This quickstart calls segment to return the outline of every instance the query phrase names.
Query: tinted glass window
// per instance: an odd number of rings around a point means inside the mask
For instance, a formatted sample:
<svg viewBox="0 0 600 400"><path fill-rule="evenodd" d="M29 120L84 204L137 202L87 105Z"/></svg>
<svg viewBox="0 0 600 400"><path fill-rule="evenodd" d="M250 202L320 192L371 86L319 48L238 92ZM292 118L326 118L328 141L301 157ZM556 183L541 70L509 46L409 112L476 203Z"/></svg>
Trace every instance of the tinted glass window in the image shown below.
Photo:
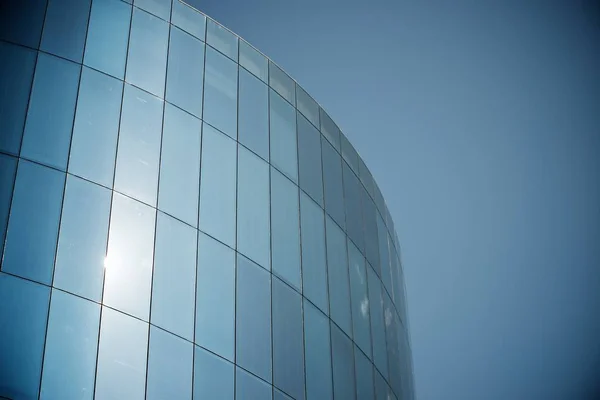
<svg viewBox="0 0 600 400"><path fill-rule="evenodd" d="M362 400L370 400L374 399L373 366L367 357L360 351L358 347L355 347L354 356L355 354L355 373L356 381L357 399Z"/></svg>
<svg viewBox="0 0 600 400"><path fill-rule="evenodd" d="M100 305L54 289L52 295L48 325L45 351L41 393L41 399L53 399L92 398L95 375L100 311Z"/></svg>
<svg viewBox="0 0 600 400"><path fill-rule="evenodd" d="M295 182L297 182L298 167L297 160L296 118L296 113L294 108L273 91L271 89L270 94L270 157L272 165L277 168Z"/></svg>
<svg viewBox="0 0 600 400"><path fill-rule="evenodd" d="M66 174L20 159L18 167L5 245L2 270L49 285L51 284L64 183Z"/></svg>
<svg viewBox="0 0 600 400"><path fill-rule="evenodd" d="M206 17L183 2L178 0L174 0L171 19L171 23L176 26L198 38L204 41L205 33Z"/></svg>
<svg viewBox="0 0 600 400"><path fill-rule="evenodd" d="M66 170L72 128L79 80L80 66L74 63L52 56L39 53L25 128L21 152L21 156L52 166L59 169Z"/></svg>
<svg viewBox="0 0 600 400"><path fill-rule="evenodd" d="M282 392L274 388L273 389L273 399L276 400L288 400L293 399Z"/></svg>
<svg viewBox="0 0 600 400"><path fill-rule="evenodd" d="M330 332L329 319L310 303L304 299L304 317L306 368L306 398L309 400L332 399L332 388L330 338Z"/></svg>
<svg viewBox="0 0 600 400"><path fill-rule="evenodd" d="M171 0L135 0L134 5L160 18L168 21L170 19L171 7Z"/></svg>
<svg viewBox="0 0 600 400"><path fill-rule="evenodd" d="M366 258L376 271L380 271L379 249L378 238L378 232L376 219L377 213L375 205L367 193L363 186L360 187L361 197L361 202L363 209L364 234L365 252Z"/></svg>
<svg viewBox="0 0 600 400"><path fill-rule="evenodd" d="M68 175L66 185L65 196L63 204L53 286L98 302L101 300L108 229L111 195L110 190L81 179Z"/></svg>
<svg viewBox="0 0 600 400"><path fill-rule="evenodd" d="M350 337L352 334L350 300L350 295L347 258L346 249L346 237L339 227L327 216L326 221L327 253L329 288L330 316Z"/></svg>
<svg viewBox="0 0 600 400"><path fill-rule="evenodd" d="M314 126L319 127L319 106L300 86L296 85L296 92L297 108Z"/></svg>
<svg viewBox="0 0 600 400"><path fill-rule="evenodd" d="M354 340L365 354L371 355L371 340L370 329L369 306L365 260L363 256L352 242L348 240L349 272L350 276L351 292L352 316Z"/></svg>
<svg viewBox="0 0 600 400"><path fill-rule="evenodd" d="M235 247L236 201L236 142L208 125L204 123L203 132L203 139L200 196L200 212L199 223L200 229L232 247Z"/></svg>
<svg viewBox="0 0 600 400"><path fill-rule="evenodd" d="M346 218L346 226L348 235L361 251L364 253L363 216L362 218L361 195L361 186L358 179L351 170L346 163L343 163L343 177Z"/></svg>
<svg viewBox="0 0 600 400"><path fill-rule="evenodd" d="M196 343L213 352L232 361L234 360L235 330L235 252L231 249L206 235L200 233L198 245L197 284L196 309Z"/></svg>
<svg viewBox="0 0 600 400"><path fill-rule="evenodd" d="M14 184L17 166L17 158L11 157L0 153L0 255L3 254L4 242L9 214L9 210L12 198Z"/></svg>
<svg viewBox="0 0 600 400"><path fill-rule="evenodd" d="M382 218L377 213L377 220L378 240L380 260L381 273L381 277L383 282L390 292L391 289L391 278L390 261L390 257L388 243L388 236L387 231Z"/></svg>
<svg viewBox="0 0 600 400"><path fill-rule="evenodd" d="M205 121L233 138L237 138L237 64L213 49L209 47L206 50L204 100L204 110L203 117Z"/></svg>
<svg viewBox="0 0 600 400"><path fill-rule="evenodd" d="M0 365L0 395L9 398L37 398L40 380L49 298L49 288L5 274L0 273L0 354L2 354L2 361Z"/></svg>
<svg viewBox="0 0 600 400"><path fill-rule="evenodd" d="M45 51L79 63L82 62L83 53L90 8L90 0L67 0L65 1L49 1L46 14L42 38L40 48Z"/></svg>
<svg viewBox="0 0 600 400"><path fill-rule="evenodd" d="M249 44L242 40L239 40L239 63L245 68L261 80L266 83L268 82L268 60Z"/></svg>
<svg viewBox="0 0 600 400"><path fill-rule="evenodd" d="M295 105L295 84L293 80L284 72L277 66L273 63L269 61L269 85L291 104Z"/></svg>
<svg viewBox="0 0 600 400"><path fill-rule="evenodd" d="M373 178L371 173L365 164L363 159L359 157L359 175L360 179L368 193L372 197L374 197L374 183Z"/></svg>
<svg viewBox="0 0 600 400"><path fill-rule="evenodd" d="M298 148L299 170L299 181L300 187L322 206L323 204L323 189L322 176L321 153L321 136L318 130L307 121L302 115L298 114L297 120L298 122Z"/></svg>
<svg viewBox="0 0 600 400"><path fill-rule="evenodd" d="M344 191L342 176L342 166L341 157L325 139L321 139L322 143L323 181L324 179L324 196L325 210L341 227L345 227Z"/></svg>
<svg viewBox="0 0 600 400"><path fill-rule="evenodd" d="M377 399L392 400L396 398L392 394L385 380L381 374L377 371L374 372L375 378L375 390Z"/></svg>
<svg viewBox="0 0 600 400"><path fill-rule="evenodd" d="M272 386L239 368L236 368L236 400L272 400Z"/></svg>
<svg viewBox="0 0 600 400"><path fill-rule="evenodd" d="M158 203L160 209L191 225L196 227L198 211L198 191L200 167L201 121L194 117L167 103L165 109L160 164L159 196Z"/></svg>
<svg viewBox="0 0 600 400"><path fill-rule="evenodd" d="M381 284L375 273L371 268L367 268L368 284L370 310L371 324L371 331L373 354L373 360L378 369L387 376L387 357L386 340L384 324L383 305L383 301L381 288Z"/></svg>
<svg viewBox="0 0 600 400"><path fill-rule="evenodd" d="M345 161L349 164L350 168L354 171L355 174L359 175L358 159L358 155L356 151L352 145L345 136L346 135L341 134L341 145L342 155Z"/></svg>
<svg viewBox="0 0 600 400"><path fill-rule="evenodd" d="M239 125L238 138L239 142L266 160L269 160L269 124L268 87L259 80L243 69L239 70Z"/></svg>
<svg viewBox="0 0 600 400"><path fill-rule="evenodd" d="M332 363L333 369L333 377L334 399L355 399L354 371L353 346L351 340L332 322L331 328Z"/></svg>
<svg viewBox="0 0 600 400"><path fill-rule="evenodd" d="M340 132L337 126L329 116L326 112L321 109L320 112L320 128L321 132L324 136L332 145L339 153L340 150Z"/></svg>
<svg viewBox="0 0 600 400"><path fill-rule="evenodd" d="M399 319L393 306L390 298L384 291L384 312L386 332L387 356L388 356L389 380L397 394L401 392L400 379L395 377L401 377L400 364L400 359L398 343L398 335L400 327L399 323Z"/></svg>
<svg viewBox="0 0 600 400"><path fill-rule="evenodd" d="M213 399L220 400L233 400L234 394L234 366L225 360L195 345L194 372L194 387L193 400Z"/></svg>
<svg viewBox="0 0 600 400"><path fill-rule="evenodd" d="M27 3L27 7L23 7L23 3L19 1L9 2L3 2L2 7L2 11L0 14L0 38L30 47L37 48L39 44L47 1L45 0L32 0Z"/></svg>
<svg viewBox="0 0 600 400"><path fill-rule="evenodd" d="M209 19L207 23L207 36L206 40L211 46L235 61L238 59L238 43L237 36L222 26Z"/></svg>

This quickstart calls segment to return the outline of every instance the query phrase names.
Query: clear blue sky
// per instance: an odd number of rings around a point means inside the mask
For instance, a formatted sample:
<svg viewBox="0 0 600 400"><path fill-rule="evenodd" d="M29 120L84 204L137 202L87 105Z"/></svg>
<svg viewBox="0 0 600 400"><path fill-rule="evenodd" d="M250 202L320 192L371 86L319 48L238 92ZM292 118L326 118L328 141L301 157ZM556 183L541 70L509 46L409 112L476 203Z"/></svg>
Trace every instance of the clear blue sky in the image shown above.
<svg viewBox="0 0 600 400"><path fill-rule="evenodd" d="M329 112L356 147L378 181L396 223L401 244L407 288L417 391L419 400L574 399L600 398L600 111L600 9L598 2L577 0L366 1L286 0L187 0L247 39L290 73Z"/></svg>

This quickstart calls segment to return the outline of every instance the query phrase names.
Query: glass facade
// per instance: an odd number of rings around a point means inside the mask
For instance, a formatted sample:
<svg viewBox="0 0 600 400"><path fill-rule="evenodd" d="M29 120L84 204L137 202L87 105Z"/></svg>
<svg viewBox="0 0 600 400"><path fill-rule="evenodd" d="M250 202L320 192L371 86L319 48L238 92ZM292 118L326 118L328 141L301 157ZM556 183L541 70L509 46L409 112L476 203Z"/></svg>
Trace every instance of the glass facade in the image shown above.
<svg viewBox="0 0 600 400"><path fill-rule="evenodd" d="M413 380L403 275L397 236L378 185L355 149L320 105L278 66L229 30L179 0L8 0L0 4L0 399L413 399Z"/></svg>

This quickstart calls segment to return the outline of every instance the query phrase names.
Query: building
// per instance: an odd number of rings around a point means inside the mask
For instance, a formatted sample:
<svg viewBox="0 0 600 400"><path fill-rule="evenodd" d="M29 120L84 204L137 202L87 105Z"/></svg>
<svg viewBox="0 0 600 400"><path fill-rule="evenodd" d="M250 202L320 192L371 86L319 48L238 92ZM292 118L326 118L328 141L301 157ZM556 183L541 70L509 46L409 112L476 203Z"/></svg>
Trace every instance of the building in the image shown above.
<svg viewBox="0 0 600 400"><path fill-rule="evenodd" d="M0 281L0 398L17 399L279 399L411 399L413 386L402 272L393 222L377 185L356 151L321 107L282 70L246 42L201 13L176 0L136 0L134 5L122 0L8 0L0 5Z"/></svg>

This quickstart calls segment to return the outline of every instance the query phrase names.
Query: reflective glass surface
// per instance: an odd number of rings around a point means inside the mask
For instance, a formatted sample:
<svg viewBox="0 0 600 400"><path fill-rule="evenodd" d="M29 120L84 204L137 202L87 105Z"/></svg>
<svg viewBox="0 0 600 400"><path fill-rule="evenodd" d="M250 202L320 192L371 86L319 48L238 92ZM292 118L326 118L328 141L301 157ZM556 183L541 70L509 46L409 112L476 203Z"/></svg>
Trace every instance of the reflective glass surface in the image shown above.
<svg viewBox="0 0 600 400"><path fill-rule="evenodd" d="M329 142L339 153L340 150L340 132L337 126L329 116L326 112L321 109L320 114L320 129L322 134Z"/></svg>
<svg viewBox="0 0 600 400"><path fill-rule="evenodd" d="M332 382L330 336L330 332L329 319L309 302L305 300L304 305L305 354L306 360L306 396L307 400L312 400L331 399L333 395Z"/></svg>
<svg viewBox="0 0 600 400"><path fill-rule="evenodd" d="M272 400L272 387L267 383L250 374L246 371L240 368L236 368L236 400Z"/></svg>
<svg viewBox="0 0 600 400"><path fill-rule="evenodd" d="M297 181L298 172L297 151L296 124L296 110L280 96L272 90L270 92L270 158L272 165L285 174L296 183Z"/></svg>
<svg viewBox="0 0 600 400"><path fill-rule="evenodd" d="M324 187L324 197L325 209L330 216L336 221L340 227L345 227L344 190L342 176L342 163L340 155L334 149L324 138L321 139L322 145L323 179Z"/></svg>
<svg viewBox="0 0 600 400"><path fill-rule="evenodd" d="M49 1L47 9L41 42L40 49L55 55L80 63L82 62L83 53L90 9L91 0L63 0L61 1Z"/></svg>
<svg viewBox="0 0 600 400"><path fill-rule="evenodd" d="M299 170L299 186L314 199L319 205L323 206L323 187L321 157L321 137L318 130L299 113L297 117L298 129L298 148Z"/></svg>
<svg viewBox="0 0 600 400"><path fill-rule="evenodd" d="M212 20L208 20L207 24L206 41L207 43L231 59L237 62L238 56L238 38L230 31Z"/></svg>
<svg viewBox="0 0 600 400"><path fill-rule="evenodd" d="M307 119L309 121L316 127L319 127L319 106L300 86L296 85L296 102L298 111L302 113Z"/></svg>
<svg viewBox="0 0 600 400"><path fill-rule="evenodd" d="M380 372L387 376L387 365L386 342L383 307L383 303L381 283L377 278L375 273L371 268L367 268L369 298L371 325L371 331L373 354L373 360Z"/></svg>
<svg viewBox="0 0 600 400"><path fill-rule="evenodd" d="M0 39L5 40L33 48L37 48L39 44L47 2L46 0L32 0L27 2L27 7L22 7L22 2L3 2L2 7L2 11L0 14Z"/></svg>
<svg viewBox="0 0 600 400"><path fill-rule="evenodd" d="M3 252L7 222L8 222L9 212L13 193L13 189L16 173L18 159L17 158L6 155L0 153L0 256Z"/></svg>
<svg viewBox="0 0 600 400"><path fill-rule="evenodd" d="M269 127L268 86L242 68L239 69L239 111L238 118L239 122L238 133L238 138L239 142L265 160L269 160Z"/></svg>
<svg viewBox="0 0 600 400"><path fill-rule="evenodd" d="M348 262L346 250L346 238L342 230L327 216L326 222L327 263L328 269L329 294L330 310L330 317L351 337L352 331L348 266Z"/></svg>
<svg viewBox="0 0 600 400"><path fill-rule="evenodd" d="M364 253L364 243L363 222L361 202L361 187L358 179L351 170L346 163L343 163L343 173L344 195L346 215L346 226L348 235L361 251Z"/></svg>
<svg viewBox="0 0 600 400"><path fill-rule="evenodd" d="M364 257L352 242L348 240L349 273L350 277L351 293L353 332L354 341L361 349L366 354L371 355L371 340L370 329L369 302L367 284L366 266Z"/></svg>
<svg viewBox="0 0 600 400"><path fill-rule="evenodd" d="M237 74L237 64L209 46L206 50L204 92L204 101L203 120L233 138L237 139Z"/></svg>
<svg viewBox="0 0 600 400"><path fill-rule="evenodd" d="M264 82L268 84L268 60L249 44L242 40L239 40L239 64L249 71Z"/></svg>
<svg viewBox="0 0 600 400"><path fill-rule="evenodd" d="M293 105L295 105L295 84L293 80L275 64L269 61L269 85L286 100Z"/></svg>
<svg viewBox="0 0 600 400"><path fill-rule="evenodd" d="M171 23L176 26L203 41L205 36L206 17L185 3L179 0L174 0L173 3L172 10Z"/></svg>
<svg viewBox="0 0 600 400"><path fill-rule="evenodd" d="M160 18L168 21L170 19L171 7L171 0L134 0L134 5Z"/></svg>
<svg viewBox="0 0 600 400"><path fill-rule="evenodd" d="M374 400L373 368L371 362L359 348L355 347L354 353L355 359L355 367L356 389L357 400Z"/></svg>
<svg viewBox="0 0 600 400"><path fill-rule="evenodd" d="M354 371L353 348L352 342L335 324L331 323L331 336L332 358L334 399L355 399Z"/></svg>
<svg viewBox="0 0 600 400"><path fill-rule="evenodd" d="M193 400L209 399L222 400L233 400L234 396L234 365L227 361L195 345L194 370L194 379Z"/></svg>

